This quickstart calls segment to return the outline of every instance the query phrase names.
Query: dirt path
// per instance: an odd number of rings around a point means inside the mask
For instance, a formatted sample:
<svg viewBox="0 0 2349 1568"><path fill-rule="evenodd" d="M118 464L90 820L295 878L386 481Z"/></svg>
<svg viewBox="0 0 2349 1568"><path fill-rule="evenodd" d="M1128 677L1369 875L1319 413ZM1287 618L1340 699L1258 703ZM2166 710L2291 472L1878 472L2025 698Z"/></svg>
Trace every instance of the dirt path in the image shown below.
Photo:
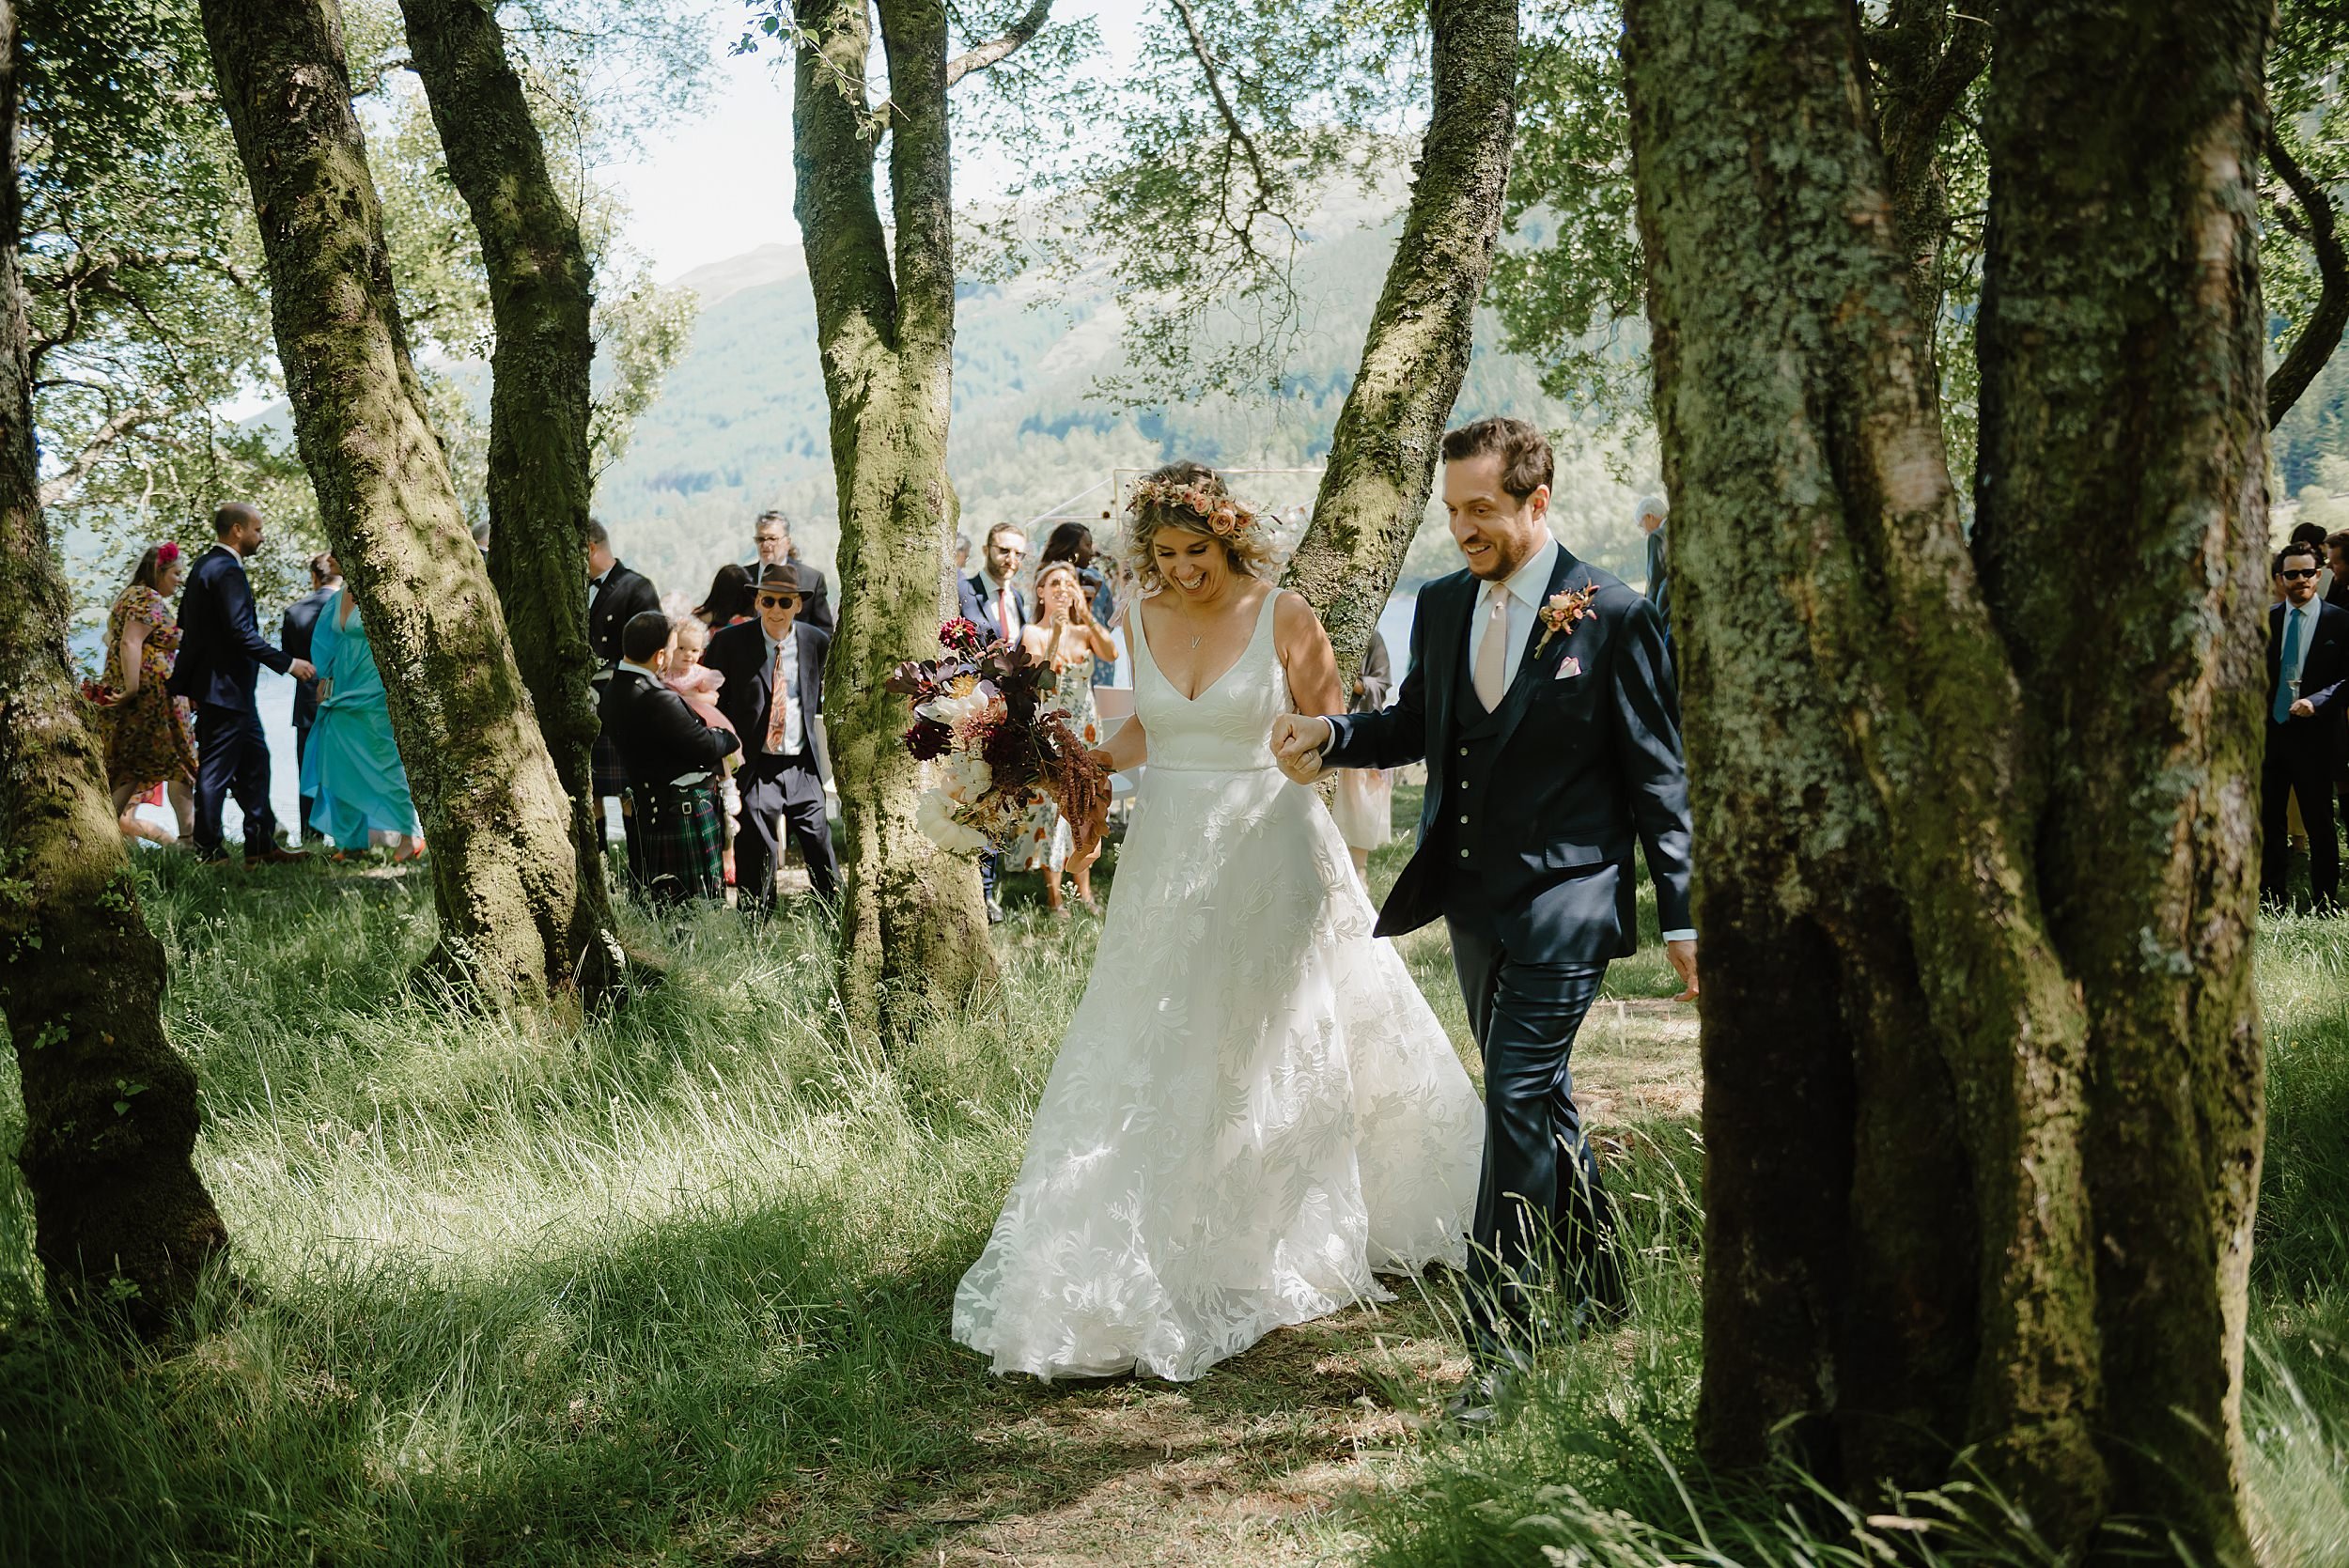
<svg viewBox="0 0 2349 1568"><path fill-rule="evenodd" d="M1190 1386L1122 1379L1046 1387L1028 1380L990 1381L968 1431L968 1458L943 1473L912 1478L885 1497L826 1498L840 1516L855 1520L801 1554L780 1548L788 1521L754 1522L730 1557L734 1565L796 1562L1061 1568L1150 1564L1155 1568L1282 1568L1331 1561L1348 1553L1347 1501L1468 1371L1460 1339L1426 1299L1407 1292L1394 1302L1355 1310L1277 1334ZM1630 1123L1693 1117L1697 1105L1695 1012L1665 1001L1601 1001L1577 1050L1578 1093L1600 1138Z"/></svg>

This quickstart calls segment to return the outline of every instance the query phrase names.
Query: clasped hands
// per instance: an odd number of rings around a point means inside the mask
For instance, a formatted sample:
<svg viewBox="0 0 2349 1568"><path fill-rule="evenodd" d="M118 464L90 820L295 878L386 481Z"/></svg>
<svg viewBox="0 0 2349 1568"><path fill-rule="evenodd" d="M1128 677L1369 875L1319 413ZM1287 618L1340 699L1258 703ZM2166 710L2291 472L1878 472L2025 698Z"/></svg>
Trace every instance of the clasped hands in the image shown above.
<svg viewBox="0 0 2349 1568"><path fill-rule="evenodd" d="M1276 719L1270 739L1277 764L1286 777L1300 784L1313 784L1323 774L1322 753L1334 737L1334 728L1327 719L1311 715L1284 714Z"/></svg>

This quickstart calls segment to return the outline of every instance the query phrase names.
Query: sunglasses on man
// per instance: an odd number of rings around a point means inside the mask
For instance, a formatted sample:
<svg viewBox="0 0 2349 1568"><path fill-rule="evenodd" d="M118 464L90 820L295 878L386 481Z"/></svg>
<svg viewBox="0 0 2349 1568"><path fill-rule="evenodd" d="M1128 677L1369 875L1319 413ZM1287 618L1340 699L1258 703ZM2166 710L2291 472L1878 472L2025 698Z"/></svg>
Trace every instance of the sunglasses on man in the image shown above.
<svg viewBox="0 0 2349 1568"><path fill-rule="evenodd" d="M762 593L757 596L756 602L760 608L777 608L788 605L797 605L799 598L798 595L769 593Z"/></svg>
<svg viewBox="0 0 2349 1568"><path fill-rule="evenodd" d="M2280 571L2279 575L2282 581L2291 582L2305 581L2320 576L2321 568L2307 568L2305 569L2288 569Z"/></svg>

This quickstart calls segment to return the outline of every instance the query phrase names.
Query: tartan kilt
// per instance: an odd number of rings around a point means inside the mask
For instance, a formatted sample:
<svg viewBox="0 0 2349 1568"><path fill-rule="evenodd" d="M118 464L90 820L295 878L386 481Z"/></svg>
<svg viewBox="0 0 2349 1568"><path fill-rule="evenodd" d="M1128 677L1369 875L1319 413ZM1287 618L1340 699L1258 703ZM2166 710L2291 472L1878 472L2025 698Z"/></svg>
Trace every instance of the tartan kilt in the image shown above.
<svg viewBox="0 0 2349 1568"><path fill-rule="evenodd" d="M656 903L677 903L697 898L723 900L723 823L713 785L707 781L686 785L632 785L630 789L636 831L631 847L631 875L643 893Z"/></svg>
<svg viewBox="0 0 2349 1568"><path fill-rule="evenodd" d="M592 774L594 793L598 800L624 795L630 787L630 777L617 748L608 736L599 730L592 748Z"/></svg>

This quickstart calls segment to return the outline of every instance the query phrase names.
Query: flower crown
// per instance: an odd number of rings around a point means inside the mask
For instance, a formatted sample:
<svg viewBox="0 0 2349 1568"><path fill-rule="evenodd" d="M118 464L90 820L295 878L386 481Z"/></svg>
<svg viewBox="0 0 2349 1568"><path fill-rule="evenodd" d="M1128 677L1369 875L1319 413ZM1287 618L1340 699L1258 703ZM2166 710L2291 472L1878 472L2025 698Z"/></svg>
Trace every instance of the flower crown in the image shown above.
<svg viewBox="0 0 2349 1568"><path fill-rule="evenodd" d="M1190 513L1209 534L1227 539L1236 539L1252 533L1259 521L1255 514L1228 495L1212 490L1198 481L1183 482L1147 477L1134 487L1128 503L1128 511L1139 516L1145 506L1158 505Z"/></svg>

